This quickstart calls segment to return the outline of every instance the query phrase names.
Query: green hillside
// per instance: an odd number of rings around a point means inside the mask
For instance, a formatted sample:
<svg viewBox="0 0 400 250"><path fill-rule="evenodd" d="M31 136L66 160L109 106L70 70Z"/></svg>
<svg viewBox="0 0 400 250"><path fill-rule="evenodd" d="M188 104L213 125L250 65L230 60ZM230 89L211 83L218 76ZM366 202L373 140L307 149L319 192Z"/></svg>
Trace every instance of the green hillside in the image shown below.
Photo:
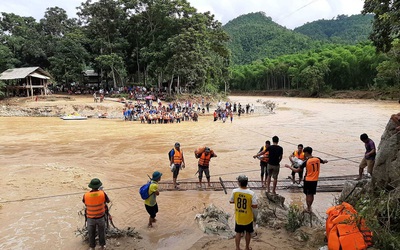
<svg viewBox="0 0 400 250"><path fill-rule="evenodd" d="M233 64L248 64L254 61L266 58L275 58L282 55L292 54L315 47L315 43L308 37L302 34L297 33L282 26L274 22L262 12L258 12L240 16L228 22L223 28L229 35L231 39L228 46L232 52L232 60Z"/></svg>
<svg viewBox="0 0 400 250"><path fill-rule="evenodd" d="M305 24L293 30L300 33L306 35L315 40L319 40L337 43L348 44L356 44L360 42L364 42L368 40L368 37L372 30L373 15L363 15L359 14L350 16L342 15L337 16L335 19L329 20L324 19Z"/></svg>

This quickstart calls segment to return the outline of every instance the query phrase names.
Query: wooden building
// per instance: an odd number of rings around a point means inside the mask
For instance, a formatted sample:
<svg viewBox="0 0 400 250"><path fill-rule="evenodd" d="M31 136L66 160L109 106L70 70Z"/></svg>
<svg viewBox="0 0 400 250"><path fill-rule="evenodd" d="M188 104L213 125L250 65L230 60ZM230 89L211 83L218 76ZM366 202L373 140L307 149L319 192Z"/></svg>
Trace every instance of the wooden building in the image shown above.
<svg viewBox="0 0 400 250"><path fill-rule="evenodd" d="M49 93L48 86L51 75L39 67L26 67L24 68L17 68L9 69L0 74L0 79L6 83L6 96L10 97L13 96L23 96L32 97L36 95L46 95Z"/></svg>

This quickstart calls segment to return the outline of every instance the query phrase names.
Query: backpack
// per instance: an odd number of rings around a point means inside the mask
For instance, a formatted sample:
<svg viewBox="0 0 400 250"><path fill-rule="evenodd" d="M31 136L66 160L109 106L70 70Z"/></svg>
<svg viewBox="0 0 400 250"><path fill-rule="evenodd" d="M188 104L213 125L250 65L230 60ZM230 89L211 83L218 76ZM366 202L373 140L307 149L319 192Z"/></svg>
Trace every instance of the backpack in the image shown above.
<svg viewBox="0 0 400 250"><path fill-rule="evenodd" d="M150 180L149 182L140 187L139 191L139 195L140 194L142 199L145 200L149 198L151 194L149 194L149 190L151 182Z"/></svg>
<svg viewBox="0 0 400 250"><path fill-rule="evenodd" d="M168 154L168 155L170 162L175 153L174 149L171 149Z"/></svg>

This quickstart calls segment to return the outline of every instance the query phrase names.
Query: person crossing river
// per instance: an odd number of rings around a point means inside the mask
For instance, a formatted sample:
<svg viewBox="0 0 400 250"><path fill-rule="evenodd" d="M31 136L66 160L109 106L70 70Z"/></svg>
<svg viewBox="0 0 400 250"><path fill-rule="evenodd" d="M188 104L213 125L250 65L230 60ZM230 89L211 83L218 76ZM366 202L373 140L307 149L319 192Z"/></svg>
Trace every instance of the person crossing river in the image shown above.
<svg viewBox="0 0 400 250"><path fill-rule="evenodd" d="M173 149L170 150L168 154L170 162L171 170L173 173L173 183L175 188L178 189L179 182L178 184L177 182L177 178L179 174L179 172L181 168L185 168L185 162L183 152L180 147L180 143L178 142L176 142Z"/></svg>
<svg viewBox="0 0 400 250"><path fill-rule="evenodd" d="M199 158L198 165L198 169L199 177L198 175L199 181L199 185L200 189L202 186L202 182L203 172L205 173L207 179L208 185L208 187L211 187L210 181L209 164L211 158L213 157L217 157L213 150L212 150L208 147L204 147L204 148L201 148L195 151L195 156L198 160ZM203 151L202 149L203 149L205 150Z"/></svg>

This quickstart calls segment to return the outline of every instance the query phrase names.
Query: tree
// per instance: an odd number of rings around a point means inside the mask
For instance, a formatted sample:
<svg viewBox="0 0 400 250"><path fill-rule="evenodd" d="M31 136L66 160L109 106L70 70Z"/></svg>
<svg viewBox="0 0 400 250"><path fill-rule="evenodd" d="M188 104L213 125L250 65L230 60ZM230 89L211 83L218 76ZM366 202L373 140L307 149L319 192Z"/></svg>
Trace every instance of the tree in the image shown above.
<svg viewBox="0 0 400 250"><path fill-rule="evenodd" d="M376 47L378 51L387 52L391 49L393 40L399 38L400 38L400 20L399 16L400 12L400 1L394 0L365 0L364 6L362 14L371 13L375 14L374 18L373 27L373 31L370 37Z"/></svg>
<svg viewBox="0 0 400 250"><path fill-rule="evenodd" d="M107 70L110 70L112 76L114 89L118 89L118 86L122 86L125 81L126 74L125 67L123 60L121 57L114 53L110 53L112 54L105 55L101 55L96 58L95 59L97 63L99 63L100 67Z"/></svg>

